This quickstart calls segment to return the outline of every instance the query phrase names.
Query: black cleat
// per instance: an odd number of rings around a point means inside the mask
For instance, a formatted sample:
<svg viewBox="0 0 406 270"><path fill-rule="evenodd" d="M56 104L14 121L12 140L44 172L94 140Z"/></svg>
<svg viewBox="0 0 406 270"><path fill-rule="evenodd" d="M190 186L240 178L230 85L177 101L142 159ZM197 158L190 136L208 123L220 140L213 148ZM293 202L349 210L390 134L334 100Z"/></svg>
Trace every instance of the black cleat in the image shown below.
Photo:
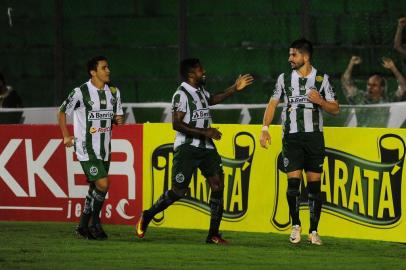
<svg viewBox="0 0 406 270"><path fill-rule="evenodd" d="M82 227L78 225L75 229L75 231L76 235L80 238L88 239L91 240L95 238L90 234L89 229L88 227Z"/></svg>
<svg viewBox="0 0 406 270"><path fill-rule="evenodd" d="M106 240L108 237L106 233L104 231L101 225L102 224L97 224L90 227L89 228L89 235L90 235L96 240Z"/></svg>

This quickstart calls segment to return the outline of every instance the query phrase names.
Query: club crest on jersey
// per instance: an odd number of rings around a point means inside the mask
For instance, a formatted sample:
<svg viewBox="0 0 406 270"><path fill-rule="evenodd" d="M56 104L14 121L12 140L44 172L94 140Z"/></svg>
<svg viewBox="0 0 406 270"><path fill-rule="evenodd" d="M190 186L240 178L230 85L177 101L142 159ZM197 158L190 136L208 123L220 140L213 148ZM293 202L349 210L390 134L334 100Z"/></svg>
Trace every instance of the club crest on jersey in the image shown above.
<svg viewBox="0 0 406 270"><path fill-rule="evenodd" d="M192 121L195 121L199 119L207 119L211 117L210 114L209 109L202 109L198 110L194 110L192 114Z"/></svg>
<svg viewBox="0 0 406 270"><path fill-rule="evenodd" d="M89 121L100 120L111 120L114 116L114 114L112 110L101 110L99 111L91 111L88 113L88 117L87 117Z"/></svg>
<svg viewBox="0 0 406 270"><path fill-rule="evenodd" d="M88 103L91 107L92 106L94 105L94 102L91 100L89 100Z"/></svg>
<svg viewBox="0 0 406 270"><path fill-rule="evenodd" d="M98 174L98 170L96 166L91 166L89 170L90 174L94 176L96 176Z"/></svg>
<svg viewBox="0 0 406 270"><path fill-rule="evenodd" d="M316 78L315 78L317 82L322 82L324 78L323 76L316 76Z"/></svg>
<svg viewBox="0 0 406 270"><path fill-rule="evenodd" d="M101 106L102 105L106 105L107 103L105 99L104 99L100 101Z"/></svg>

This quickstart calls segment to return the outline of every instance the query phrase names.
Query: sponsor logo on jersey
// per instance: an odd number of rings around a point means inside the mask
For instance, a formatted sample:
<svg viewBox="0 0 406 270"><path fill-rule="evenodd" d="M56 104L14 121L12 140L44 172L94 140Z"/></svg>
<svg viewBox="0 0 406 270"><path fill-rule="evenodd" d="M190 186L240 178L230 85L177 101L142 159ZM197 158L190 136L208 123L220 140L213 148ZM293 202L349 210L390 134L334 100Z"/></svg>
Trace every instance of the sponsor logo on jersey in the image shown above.
<svg viewBox="0 0 406 270"><path fill-rule="evenodd" d="M194 110L192 114L192 121L195 121L199 119L207 119L211 118L210 114L209 109L202 109L198 110Z"/></svg>
<svg viewBox="0 0 406 270"><path fill-rule="evenodd" d="M69 99L69 100L66 106L66 109L70 109L73 105L73 103L72 99ZM65 103L66 105L66 102Z"/></svg>
<svg viewBox="0 0 406 270"><path fill-rule="evenodd" d="M114 116L114 114L112 110L102 110L98 111L90 111L88 114L88 119L89 121L100 120L111 120Z"/></svg>
<svg viewBox="0 0 406 270"><path fill-rule="evenodd" d="M98 133L107 133L111 131L111 127L91 127L89 131L91 134Z"/></svg>
<svg viewBox="0 0 406 270"><path fill-rule="evenodd" d="M307 95L298 95L300 96L296 96L288 97L288 100L290 104L297 104L306 103L310 103L310 101L308 99Z"/></svg>

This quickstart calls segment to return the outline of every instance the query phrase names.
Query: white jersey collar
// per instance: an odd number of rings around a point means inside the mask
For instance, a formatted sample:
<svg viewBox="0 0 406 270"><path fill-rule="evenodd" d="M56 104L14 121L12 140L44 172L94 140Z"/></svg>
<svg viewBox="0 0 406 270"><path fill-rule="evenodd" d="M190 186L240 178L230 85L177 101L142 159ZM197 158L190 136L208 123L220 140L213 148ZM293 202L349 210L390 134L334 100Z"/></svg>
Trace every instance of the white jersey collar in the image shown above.
<svg viewBox="0 0 406 270"><path fill-rule="evenodd" d="M307 78L307 79L312 77L315 76L315 75L317 71L312 65L311 67L312 69L310 73L306 76L303 78ZM300 78L301 78L301 76L296 69L295 71L294 69L294 73Z"/></svg>
<svg viewBox="0 0 406 270"><path fill-rule="evenodd" d="M200 89L195 88L189 84L185 82L182 82L181 85L183 87L187 90L191 92L203 91L203 87L199 88Z"/></svg>
<svg viewBox="0 0 406 270"><path fill-rule="evenodd" d="M88 82L87 81L87 85L89 89L89 90L94 91L102 90L107 91L109 90L109 88L107 84L105 84L103 89L99 89L95 86L92 83L90 78Z"/></svg>

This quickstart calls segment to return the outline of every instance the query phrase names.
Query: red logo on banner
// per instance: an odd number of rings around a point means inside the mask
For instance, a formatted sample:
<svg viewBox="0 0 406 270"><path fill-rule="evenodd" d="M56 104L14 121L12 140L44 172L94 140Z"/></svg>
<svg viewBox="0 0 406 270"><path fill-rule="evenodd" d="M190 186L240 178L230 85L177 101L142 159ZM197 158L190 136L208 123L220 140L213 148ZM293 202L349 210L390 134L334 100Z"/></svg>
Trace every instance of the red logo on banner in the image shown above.
<svg viewBox="0 0 406 270"><path fill-rule="evenodd" d="M51 221L78 221L82 211L83 204L88 188L85 176L72 148L65 148L60 134L59 127L52 125L0 125L0 220ZM123 224L134 224L142 209L142 125L126 125L113 128L112 151L112 159L109 173L110 187L101 214L102 223Z"/></svg>

